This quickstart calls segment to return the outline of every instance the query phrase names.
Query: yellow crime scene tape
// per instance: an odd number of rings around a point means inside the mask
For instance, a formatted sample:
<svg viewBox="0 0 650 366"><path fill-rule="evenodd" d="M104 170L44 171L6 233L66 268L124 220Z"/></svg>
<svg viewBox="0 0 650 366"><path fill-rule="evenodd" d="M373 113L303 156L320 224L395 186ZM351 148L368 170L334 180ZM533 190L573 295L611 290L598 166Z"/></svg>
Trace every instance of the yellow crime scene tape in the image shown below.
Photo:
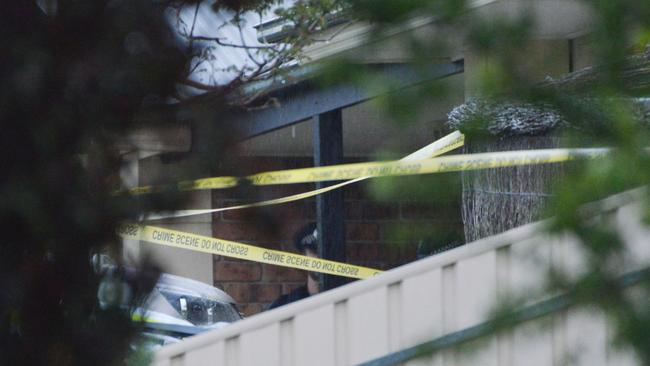
<svg viewBox="0 0 650 366"><path fill-rule="evenodd" d="M360 177L354 179L319 189L274 199L247 204L212 209L186 210L179 210L172 213L160 214L147 214L141 219L144 221L149 221L169 218L184 217L205 214L256 207L261 207L292 202L315 196L324 193L367 179L368 177ZM408 155L400 160L403 161L412 161L435 157L456 149L464 145L464 135L457 130Z"/></svg>
<svg viewBox="0 0 650 366"><path fill-rule="evenodd" d="M229 257L299 269L316 272L353 278L362 279L371 277L382 272L379 270L296 254L282 251L267 249L251 245L215 238L184 232L157 227L134 224L123 224L118 227L117 233L124 239L141 240L151 243Z"/></svg>
<svg viewBox="0 0 650 366"><path fill-rule="evenodd" d="M400 176L452 172L473 170L564 162L581 158L594 158L606 155L610 149L602 148L579 148L569 149L556 149L527 150L455 155L410 161L399 161L358 163L265 172L256 174L246 178L251 184L260 186L267 185L306 183L376 177ZM213 177L182 183L185 190L219 189L236 186L238 181L235 177Z"/></svg>
<svg viewBox="0 0 650 366"><path fill-rule="evenodd" d="M336 180L352 180L321 189L287 197L250 204L217 209L199 210L186 210L185 215L205 213L288 202L312 196L362 180L373 177L398 176L449 172L563 162L581 158L594 158L606 155L610 150L605 148L559 149L531 150L482 153L431 158L425 157L441 154L463 145L464 137L459 133L440 146L429 145L399 161L360 163L267 172L260 173L244 178L254 185L264 185L306 183ZM162 228L132 224L123 224L118 233L125 238L146 241L152 243L288 267L323 273L363 279L375 275L381 271L369 268L357 266L280 251L267 249L245 244ZM214 177L179 183L179 188L186 190L215 189L233 187L241 181L235 177ZM155 187L137 187L131 193L145 193L154 191Z"/></svg>

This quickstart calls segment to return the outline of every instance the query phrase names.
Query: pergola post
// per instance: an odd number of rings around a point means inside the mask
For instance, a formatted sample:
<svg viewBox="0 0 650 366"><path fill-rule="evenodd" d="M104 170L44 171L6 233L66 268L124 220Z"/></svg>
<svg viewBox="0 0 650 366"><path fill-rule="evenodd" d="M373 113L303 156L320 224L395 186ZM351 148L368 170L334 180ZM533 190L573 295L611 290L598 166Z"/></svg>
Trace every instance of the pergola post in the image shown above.
<svg viewBox="0 0 650 366"><path fill-rule="evenodd" d="M318 237L320 257L325 259L342 262L346 261L345 229L344 224L344 203L342 190L334 190L317 196L316 201ZM315 166L341 164L343 160L342 117L341 108L313 116L313 130L314 162ZM344 277L323 274L320 286L321 290L328 290L347 283ZM331 184L327 182L317 182L315 188L322 188Z"/></svg>

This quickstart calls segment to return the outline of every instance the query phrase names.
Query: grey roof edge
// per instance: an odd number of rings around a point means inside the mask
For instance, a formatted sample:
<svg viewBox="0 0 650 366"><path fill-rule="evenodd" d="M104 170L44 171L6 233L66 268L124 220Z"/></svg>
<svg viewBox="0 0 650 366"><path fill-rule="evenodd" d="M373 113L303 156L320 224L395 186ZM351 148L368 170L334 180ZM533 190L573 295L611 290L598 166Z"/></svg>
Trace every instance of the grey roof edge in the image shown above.
<svg viewBox="0 0 650 366"><path fill-rule="evenodd" d="M227 99L232 101L242 97L249 97L257 95L261 96L307 80L312 79L321 71L321 65L314 63L300 65L295 65L282 69L277 73L265 79L259 79L248 82L231 92ZM399 26L393 27L385 36L390 36L428 25L436 21L436 18L432 16L422 16L414 18ZM469 0L469 8L478 8L496 2L500 0ZM257 29L282 24L282 19L275 18L254 26ZM211 91L192 98L187 102L200 101L211 98ZM342 13L342 19L349 19L346 14Z"/></svg>
<svg viewBox="0 0 650 366"><path fill-rule="evenodd" d="M257 31L257 40L262 43L277 43L282 41L294 33L295 28L291 25L287 23L285 19L279 18L275 18L268 21L255 25L254 27ZM347 13L343 11L338 11L325 15L325 22L324 27L318 30L319 31L339 25L351 21L351 19Z"/></svg>

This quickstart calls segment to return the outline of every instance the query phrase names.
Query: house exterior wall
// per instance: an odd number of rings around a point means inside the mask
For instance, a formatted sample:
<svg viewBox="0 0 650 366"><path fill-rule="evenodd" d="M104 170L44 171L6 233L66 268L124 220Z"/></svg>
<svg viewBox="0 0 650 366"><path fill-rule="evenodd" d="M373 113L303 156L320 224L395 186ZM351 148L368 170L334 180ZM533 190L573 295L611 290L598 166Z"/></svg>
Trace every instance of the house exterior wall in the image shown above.
<svg viewBox="0 0 650 366"><path fill-rule="evenodd" d="M404 46L412 36L418 39L429 39L434 33L450 41L451 46L447 54L441 52L440 57L449 57L455 59L458 52L463 48L462 41L465 23L461 23L460 28L439 27L434 16L415 16L409 21L386 30L381 35L375 34L375 28L364 22L357 21L343 24L330 28L318 33L313 37L315 42L304 51L306 57L314 61L340 56L361 62L374 63L407 62L411 59L408 48ZM523 16L531 16L531 38L542 40L569 39L582 36L587 32L593 21L589 5L579 0L477 0L468 2L469 17L476 17L488 22L504 19L517 19ZM366 42L369 38L373 42ZM459 49L453 49L455 45Z"/></svg>
<svg viewBox="0 0 650 366"><path fill-rule="evenodd" d="M402 116L397 121L395 116L389 116L376 99L368 101L342 109L343 126L343 152L345 157L349 157L370 159L379 152L389 150L405 155L430 143L447 131L445 124L448 112L454 107L464 102L464 77L462 73L447 77L437 82L446 90L444 98L439 98L434 102L424 106L412 115ZM283 157L296 156L313 157L313 133L311 120L306 120L297 124L279 129L242 141L238 147L241 156Z"/></svg>
<svg viewBox="0 0 650 366"><path fill-rule="evenodd" d="M572 40L572 70L577 71L582 69L593 65L593 61L592 48L590 44L591 40L588 35L584 35L576 38Z"/></svg>
<svg viewBox="0 0 650 366"><path fill-rule="evenodd" d="M527 304L534 304L555 295L532 289L541 289L550 267L566 270L570 274L579 274L583 269L584 259L580 245L572 236L549 236L543 231L544 222L526 225L396 269L233 324L225 328L196 336L158 350L154 362L154 366L187 365L352 365L371 360L479 324L488 319L490 310L509 294L526 294ZM406 365L556 365L561 364L584 365L613 365L620 366L641 364L627 350L614 348L612 324L597 310L573 306L518 325L510 331L486 336L461 346L454 345L436 354L407 362ZM623 232L628 252L620 271L632 271L650 266L649 230L641 221L643 206L633 203L639 198L632 191L590 206L590 211L596 216L607 212L611 224Z"/></svg>
<svg viewBox="0 0 650 366"><path fill-rule="evenodd" d="M168 273L197 280L208 284L212 284L213 272L213 266L210 256L197 252L153 244L141 241L137 245L137 253L141 259L148 255ZM163 158L159 154L139 160L138 171L140 185L148 185L165 184L179 180L173 175L184 169L189 160L189 157L171 161ZM175 230L190 232L199 235L212 236L212 217L208 215L197 216L151 221L147 224ZM199 209L211 207L211 196L209 191L193 191L186 194L185 206L178 209ZM134 244L130 244L133 252Z"/></svg>
<svg viewBox="0 0 650 366"><path fill-rule="evenodd" d="M462 242L462 229L460 213L460 196L446 204L409 200L408 196L392 202L378 202L366 192L370 182L366 181L342 188L344 192L347 263L385 270L414 261L418 243L392 234L396 230L408 230L427 227L428 231L438 229ZM295 252L292 240L294 233L307 223L315 221L315 202L313 198L261 209L250 209L217 213L213 216L212 237L249 243L271 249ZM214 285L223 289L235 299L244 315L249 316L260 312L277 297L305 284L306 273L299 270L214 256ZM313 166L312 159L299 157L267 158L249 158L248 163L260 171L288 169ZM281 197L312 190L314 185L304 184L300 185L271 186L260 189L259 200ZM237 197L237 192L213 191L213 207L224 207L245 203ZM248 198L250 203L250 195L241 195Z"/></svg>
<svg viewBox="0 0 650 366"><path fill-rule="evenodd" d="M553 40L531 40L525 47L515 54L511 55L517 68L517 73L531 82L543 81L547 77L558 77L570 72L570 60L571 44L568 39L555 39ZM465 49L464 53L465 65L465 98L480 96L480 80L486 74L494 74L494 61L487 56L481 55L470 49ZM580 41L579 56L580 64L584 63L584 44Z"/></svg>

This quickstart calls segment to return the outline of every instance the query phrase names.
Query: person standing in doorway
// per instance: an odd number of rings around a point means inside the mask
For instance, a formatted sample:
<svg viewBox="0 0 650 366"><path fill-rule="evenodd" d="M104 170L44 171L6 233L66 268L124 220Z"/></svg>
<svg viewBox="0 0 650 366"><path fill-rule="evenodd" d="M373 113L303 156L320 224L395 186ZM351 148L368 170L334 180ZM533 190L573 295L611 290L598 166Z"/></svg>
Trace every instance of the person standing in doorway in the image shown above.
<svg viewBox="0 0 650 366"><path fill-rule="evenodd" d="M282 295L272 302L267 308L268 310L297 301L319 293L319 280L320 274L316 272L307 272L306 284L295 289L288 294ZM294 247L303 255L315 258L319 258L318 251L318 235L316 223L309 223L299 230L294 237Z"/></svg>

